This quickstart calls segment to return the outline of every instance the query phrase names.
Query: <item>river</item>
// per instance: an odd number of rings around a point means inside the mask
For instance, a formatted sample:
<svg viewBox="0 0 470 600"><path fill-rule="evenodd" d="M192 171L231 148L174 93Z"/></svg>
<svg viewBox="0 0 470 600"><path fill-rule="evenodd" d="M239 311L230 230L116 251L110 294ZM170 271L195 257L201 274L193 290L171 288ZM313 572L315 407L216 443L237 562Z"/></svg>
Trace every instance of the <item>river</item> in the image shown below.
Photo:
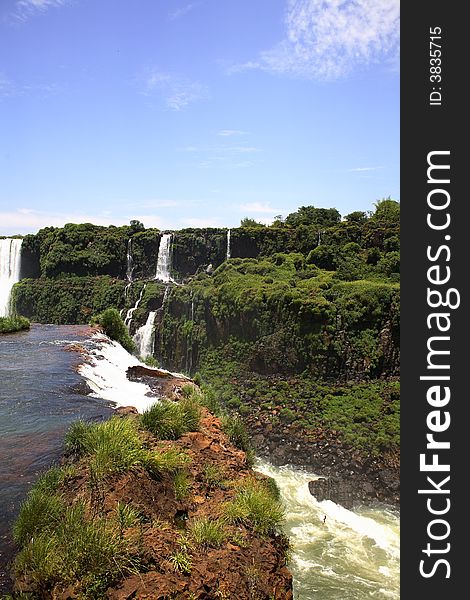
<svg viewBox="0 0 470 600"><path fill-rule="evenodd" d="M8 589L6 566L13 550L9 531L22 499L39 472L60 457L64 432L70 422L78 418L97 419L110 414L110 404L135 404L140 411L153 401L145 385L128 381L125 376L126 367L139 362L116 344L101 344L98 339L88 340L86 327L34 325L30 331L4 336L0 340L0 485L0 593ZM382 600L399 598L399 517L394 511L384 506L368 507L350 511L330 501L317 502L308 492L308 481L317 475L287 467L276 467L259 460L255 468L277 480L286 509L286 533L291 537L292 555L290 567L294 575L295 600L364 600L368 598ZM78 373L74 368L80 360L79 354L63 351L71 342L87 345L93 354L91 363L81 366ZM91 387L93 395L85 395L84 380Z"/></svg>

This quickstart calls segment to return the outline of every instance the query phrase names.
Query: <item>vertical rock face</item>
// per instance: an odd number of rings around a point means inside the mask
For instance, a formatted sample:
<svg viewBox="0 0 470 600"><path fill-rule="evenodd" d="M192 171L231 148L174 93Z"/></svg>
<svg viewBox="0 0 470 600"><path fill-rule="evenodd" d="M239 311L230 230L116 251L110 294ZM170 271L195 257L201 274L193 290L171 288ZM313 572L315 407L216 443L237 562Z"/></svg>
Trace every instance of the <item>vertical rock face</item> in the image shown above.
<svg viewBox="0 0 470 600"><path fill-rule="evenodd" d="M20 277L21 261L21 253L22 239L15 239L7 238L0 241L0 317L7 317L10 313L10 297L12 288L15 283L19 281Z"/></svg>

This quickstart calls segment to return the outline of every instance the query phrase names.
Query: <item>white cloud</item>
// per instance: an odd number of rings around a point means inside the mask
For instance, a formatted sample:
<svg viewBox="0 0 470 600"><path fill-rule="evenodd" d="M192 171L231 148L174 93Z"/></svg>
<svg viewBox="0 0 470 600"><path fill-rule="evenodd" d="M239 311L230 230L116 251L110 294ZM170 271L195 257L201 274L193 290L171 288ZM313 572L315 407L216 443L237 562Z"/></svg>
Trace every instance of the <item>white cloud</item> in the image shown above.
<svg viewBox="0 0 470 600"><path fill-rule="evenodd" d="M16 91L16 88L14 84L4 73L0 72L0 97L9 97L15 95Z"/></svg>
<svg viewBox="0 0 470 600"><path fill-rule="evenodd" d="M318 80L334 80L348 75L355 70L377 62L387 63L397 56L399 47L399 23L400 7L399 0L288 0L285 19L286 31L285 38L273 48L261 53L259 59L231 67L230 73L250 69L261 69L276 73Z"/></svg>
<svg viewBox="0 0 470 600"><path fill-rule="evenodd" d="M382 166L378 166L374 167L360 167L348 169L349 172L365 172L379 170L383 168Z"/></svg>
<svg viewBox="0 0 470 600"><path fill-rule="evenodd" d="M185 108L190 104L196 101L209 98L208 88L197 81L191 81L181 76L175 74L162 72L157 69L151 69L146 74L144 84L145 88L144 92L147 96L159 91L165 99L167 107L175 111L179 111Z"/></svg>
<svg viewBox="0 0 470 600"><path fill-rule="evenodd" d="M51 8L58 8L70 4L72 0L16 0L15 7L15 11L12 16L17 20L21 21L25 21L36 14L44 13Z"/></svg>
<svg viewBox="0 0 470 600"><path fill-rule="evenodd" d="M199 2L195 3L190 3L170 13L169 12L168 18L171 20L176 20L186 15L187 14L200 4Z"/></svg>
<svg viewBox="0 0 470 600"><path fill-rule="evenodd" d="M282 210L277 208L273 208L269 203L254 202L252 203L248 203L239 205L238 209L242 212L261 214L271 214L273 215L282 214Z"/></svg>
<svg viewBox="0 0 470 600"><path fill-rule="evenodd" d="M248 135L248 132L242 131L243 130L239 130L223 129L225 130L220 130L218 133L219 136L228 137L235 136Z"/></svg>

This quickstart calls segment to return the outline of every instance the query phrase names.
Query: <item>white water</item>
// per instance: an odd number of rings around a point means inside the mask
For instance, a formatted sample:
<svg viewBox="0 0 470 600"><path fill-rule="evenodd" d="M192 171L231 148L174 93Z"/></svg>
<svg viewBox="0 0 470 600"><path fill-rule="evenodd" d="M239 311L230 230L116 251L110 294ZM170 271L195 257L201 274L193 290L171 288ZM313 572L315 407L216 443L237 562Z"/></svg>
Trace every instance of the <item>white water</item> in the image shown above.
<svg viewBox="0 0 470 600"><path fill-rule="evenodd" d="M168 282L172 281L170 274L171 262L171 242L172 234L163 234L160 240L157 261L157 265L155 279L163 281Z"/></svg>
<svg viewBox="0 0 470 600"><path fill-rule="evenodd" d="M153 354L154 330L155 316L156 318L157 311L151 311L148 316L146 323L137 330L133 338L139 350L139 354L141 358L145 358Z"/></svg>
<svg viewBox="0 0 470 600"><path fill-rule="evenodd" d="M20 277L21 259L21 250L22 240L9 238L0 240L0 317L7 317L10 313L10 300L11 290L14 284L19 281Z"/></svg>
<svg viewBox="0 0 470 600"><path fill-rule="evenodd" d="M295 597L299 600L319 599L324 600L363 600L368 598L383 599L399 599L399 518L395 513L383 508L364 508L360 510L350 511L330 501L319 502L309 493L308 482L318 476L288 467L275 467L263 461L258 461L257 470L274 478L279 486L286 509L286 532L290 538L293 549L290 567L293 573Z"/></svg>
<svg viewBox="0 0 470 600"><path fill-rule="evenodd" d="M148 367L134 356L128 353L121 345L102 334L95 334L91 339L94 347L89 351L88 361L79 366L78 371L86 380L93 392L93 395L112 402L117 406L134 406L141 413L158 400L152 393L149 386L140 382L133 382L128 380L126 374L128 367L138 365ZM183 375L174 373L179 377L184 377ZM158 371L168 372L162 368Z"/></svg>
<svg viewBox="0 0 470 600"><path fill-rule="evenodd" d="M385 508L366 508L350 511L330 501L318 502L309 492L307 483L317 475L287 467L275 467L263 461L258 461L255 469L274 478L279 486L286 511L285 531L289 535L292 547L292 559L289 566L294 575L294 597L298 600L399 600L399 519L395 513ZM140 413L157 401L146 384L128 381L126 371L129 366L143 365L138 359L125 351L119 344L100 334L95 334L91 340L92 347L88 362L79 366L79 372L87 381L94 395L112 402L119 406L135 406Z"/></svg>
<svg viewBox="0 0 470 600"><path fill-rule="evenodd" d="M133 263L132 250L132 238L129 238L127 247L126 262L126 276L128 281L132 283L132 276L134 267Z"/></svg>
<svg viewBox="0 0 470 600"><path fill-rule="evenodd" d="M124 323L129 330L133 317L133 315L135 311L138 307L142 299L146 287L145 283L142 288L139 296L134 307L130 308L127 312L126 316L124 320Z"/></svg>
<svg viewBox="0 0 470 600"><path fill-rule="evenodd" d="M232 230L228 229L227 234L227 245L226 258L227 260L231 258L231 231Z"/></svg>

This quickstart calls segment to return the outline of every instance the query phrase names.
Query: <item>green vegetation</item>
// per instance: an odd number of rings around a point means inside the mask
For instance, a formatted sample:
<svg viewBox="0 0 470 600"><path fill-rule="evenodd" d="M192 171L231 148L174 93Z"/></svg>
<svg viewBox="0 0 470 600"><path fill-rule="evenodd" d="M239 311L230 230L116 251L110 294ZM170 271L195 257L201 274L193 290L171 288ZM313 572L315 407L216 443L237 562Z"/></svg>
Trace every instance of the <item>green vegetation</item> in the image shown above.
<svg viewBox="0 0 470 600"><path fill-rule="evenodd" d="M207 463L209 464L204 465L203 472L203 479L209 488L210 489L220 488L225 489L226 485L226 480L224 470L219 466L211 463Z"/></svg>
<svg viewBox="0 0 470 600"><path fill-rule="evenodd" d="M251 446L246 428L242 420L237 416L227 415L222 418L221 423L222 429L227 435L232 443L237 447L246 452L251 451Z"/></svg>
<svg viewBox="0 0 470 600"><path fill-rule="evenodd" d="M135 352L136 347L134 342L130 336L126 327L118 312L115 308L108 308L102 313L96 316L91 321L102 326L106 335L119 343L130 353Z"/></svg>
<svg viewBox="0 0 470 600"><path fill-rule="evenodd" d="M22 330L26 330L30 328L30 321L26 317L18 316L11 317L0 317L0 334L4 333L8 333L17 332Z"/></svg>
<svg viewBox="0 0 470 600"><path fill-rule="evenodd" d="M175 402L165 399L158 402L153 405L143 413L141 420L143 426L154 434L157 438L165 440L172 440L177 439L187 431L198 431L201 414L201 407L191 398L185 398L179 402Z"/></svg>
<svg viewBox="0 0 470 600"><path fill-rule="evenodd" d="M173 566L175 570L188 575L191 573L192 565L192 561L190 556L187 552L183 551L177 551L169 557L169 561Z"/></svg>
<svg viewBox="0 0 470 600"><path fill-rule="evenodd" d="M198 546L220 547L226 538L226 534L223 521L206 518L201 518L195 519L189 524L189 534L191 538Z"/></svg>
<svg viewBox="0 0 470 600"><path fill-rule="evenodd" d="M40 594L58 583L63 585L74 584L80 580L84 598L102 597L107 587L125 574L135 571L136 563L128 543L111 523L102 519L95 519L91 521L87 518L85 505L80 501L73 505L66 507L61 501L59 497L53 496L49 499L49 504L55 503L57 512L50 512L44 519L44 496L33 489L26 503L21 509L20 518L24 520L23 513L35 507L38 518L34 530L29 532L28 536L17 538L22 547L14 562L13 571L16 576L27 576L30 582L36 585Z"/></svg>
<svg viewBox="0 0 470 600"><path fill-rule="evenodd" d="M189 474L184 470L177 470L174 475L173 480L175 492L175 496L177 500L182 500L189 496L191 489L191 480Z"/></svg>
<svg viewBox="0 0 470 600"><path fill-rule="evenodd" d="M73 423L65 437L65 446L66 450L79 456L85 456L89 457L90 470L94 478L98 481L111 474L125 471L134 466L146 463L148 452L143 446L142 441L135 424L132 420L115 417L100 423L86 424L80 421Z"/></svg>
<svg viewBox="0 0 470 600"><path fill-rule="evenodd" d="M248 527L252 527L255 532L265 535L276 532L283 522L284 516L283 507L272 493L268 486L254 479L247 479L241 486L233 500L226 504L225 508L224 515L228 522L233 523L241 523Z"/></svg>

